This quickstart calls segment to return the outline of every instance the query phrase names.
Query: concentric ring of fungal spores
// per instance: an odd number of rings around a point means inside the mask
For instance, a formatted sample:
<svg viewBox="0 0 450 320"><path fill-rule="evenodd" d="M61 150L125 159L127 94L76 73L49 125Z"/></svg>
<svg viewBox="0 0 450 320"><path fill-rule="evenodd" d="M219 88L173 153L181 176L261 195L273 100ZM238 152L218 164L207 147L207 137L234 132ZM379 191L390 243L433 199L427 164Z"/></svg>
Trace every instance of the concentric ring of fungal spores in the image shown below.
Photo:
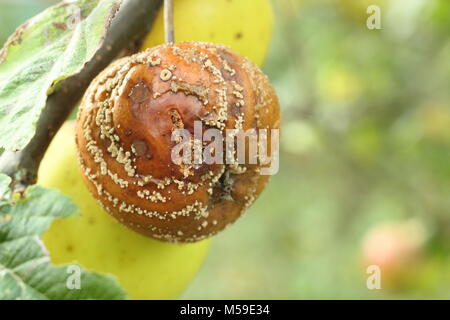
<svg viewBox="0 0 450 320"><path fill-rule="evenodd" d="M225 133L225 129L279 128L279 111L277 98L265 75L248 60L232 52L224 46L205 43L182 43L163 45L117 61L104 70L91 84L84 97L79 111L77 125L77 143L80 163L87 185L104 209L125 225L145 235L166 241L179 242L194 242L213 235L235 221L253 202L263 189L269 177L259 175L259 165L225 164L176 165L171 161L170 152L175 142L171 141L171 132L179 127L193 132L193 122L200 119L203 129L216 128ZM191 137L193 146L202 149L205 145L199 144Z"/></svg>

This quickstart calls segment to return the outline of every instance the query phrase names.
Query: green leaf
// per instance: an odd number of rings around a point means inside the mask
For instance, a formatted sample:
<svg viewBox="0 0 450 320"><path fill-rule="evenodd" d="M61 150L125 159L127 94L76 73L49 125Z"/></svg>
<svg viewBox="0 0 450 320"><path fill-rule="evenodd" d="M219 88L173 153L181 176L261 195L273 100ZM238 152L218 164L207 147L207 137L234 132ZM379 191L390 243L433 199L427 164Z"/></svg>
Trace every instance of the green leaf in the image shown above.
<svg viewBox="0 0 450 320"><path fill-rule="evenodd" d="M46 103L47 96L52 93L58 83L62 80L80 72L85 64L90 61L102 44L111 21L122 2L117 0L77 0L69 3L63 2L46 10L19 27L7 42L0 52L0 148L16 151L24 148L35 134L36 124Z"/></svg>
<svg viewBox="0 0 450 320"><path fill-rule="evenodd" d="M15 203L9 202L7 211L0 208L0 300L9 299L122 299L126 298L124 291L111 276L88 272L75 265L58 267L51 265L49 255L40 237L48 228L55 218L66 218L77 214L77 208L69 199L55 190L48 189L38 186L32 186L27 189L24 198L19 200ZM73 289L68 283L74 271L80 271L80 289ZM0 194L9 194L10 190L6 189L11 179L0 173Z"/></svg>

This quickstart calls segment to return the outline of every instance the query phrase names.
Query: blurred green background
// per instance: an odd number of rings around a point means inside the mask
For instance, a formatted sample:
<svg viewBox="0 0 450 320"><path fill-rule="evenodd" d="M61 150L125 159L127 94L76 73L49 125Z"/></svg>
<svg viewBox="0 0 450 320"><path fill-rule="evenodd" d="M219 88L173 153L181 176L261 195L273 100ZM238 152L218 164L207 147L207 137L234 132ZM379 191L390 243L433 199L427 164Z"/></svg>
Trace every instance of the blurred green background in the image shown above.
<svg viewBox="0 0 450 320"><path fill-rule="evenodd" d="M181 298L228 299L250 298L254 299L393 298L450 298L450 7L449 0L273 0L276 22L271 50L264 68L280 97L283 114L280 169L259 199L239 222L215 238L204 266ZM50 0L0 0L0 39L2 43L23 21L55 2ZM379 5L382 11L382 30L370 30L366 27L367 7L372 4ZM381 290L368 290L366 267L372 263L381 267Z"/></svg>

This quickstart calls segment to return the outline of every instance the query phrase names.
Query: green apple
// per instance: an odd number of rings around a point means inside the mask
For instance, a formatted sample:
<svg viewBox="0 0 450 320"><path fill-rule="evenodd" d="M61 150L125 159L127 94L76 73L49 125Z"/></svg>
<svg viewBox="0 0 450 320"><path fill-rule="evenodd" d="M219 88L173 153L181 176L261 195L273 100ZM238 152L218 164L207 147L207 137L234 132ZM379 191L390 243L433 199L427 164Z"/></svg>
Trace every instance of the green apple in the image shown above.
<svg viewBox="0 0 450 320"><path fill-rule="evenodd" d="M55 264L64 264L77 263L89 270L112 274L127 292L130 299L169 299L177 297L193 278L203 261L209 245L209 239L193 244L173 244L160 242L140 235L117 222L101 208L85 187L77 161L74 137L74 122L66 122L57 134L48 149L40 165L38 176L38 183L43 186L58 189L64 194L70 197L80 208L81 216L55 220L49 229L43 236L43 240L50 253L51 261Z"/></svg>
<svg viewBox="0 0 450 320"><path fill-rule="evenodd" d="M269 0L174 0L174 24L175 38L176 42L187 41L200 41L218 43L227 45L236 52L247 57L258 65L262 64L269 48L273 25L273 13L271 4ZM163 11L161 10L150 33L145 40L142 49L149 48L164 43L164 32Z"/></svg>

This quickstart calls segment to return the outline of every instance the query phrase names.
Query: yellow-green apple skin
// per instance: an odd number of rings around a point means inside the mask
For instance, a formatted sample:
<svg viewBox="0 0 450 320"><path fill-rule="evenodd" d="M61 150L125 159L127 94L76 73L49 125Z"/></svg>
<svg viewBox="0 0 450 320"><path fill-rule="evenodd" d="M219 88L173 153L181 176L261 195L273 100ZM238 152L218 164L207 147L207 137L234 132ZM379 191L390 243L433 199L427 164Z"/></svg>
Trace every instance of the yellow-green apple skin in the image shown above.
<svg viewBox="0 0 450 320"><path fill-rule="evenodd" d="M255 63L261 66L268 50L270 43L273 26L273 12L270 0L174 0L174 29L176 42L189 41L200 41L224 44L236 52L247 57ZM164 33L163 10L160 10L154 25L151 31L143 43L142 50L164 43Z"/></svg>
<svg viewBox="0 0 450 320"><path fill-rule="evenodd" d="M66 122L57 134L48 149L40 165L38 176L38 184L43 186L57 189L69 197L79 206L81 215L76 217L55 220L49 229L43 236L43 240L50 254L51 260L54 264L67 264L75 262L92 271L112 274L127 292L130 299L169 299L176 298L186 287L197 272L203 261L208 249L209 239L193 244L172 244L160 242L140 235L118 223L102 209L88 191L83 181L76 157L74 122Z"/></svg>

